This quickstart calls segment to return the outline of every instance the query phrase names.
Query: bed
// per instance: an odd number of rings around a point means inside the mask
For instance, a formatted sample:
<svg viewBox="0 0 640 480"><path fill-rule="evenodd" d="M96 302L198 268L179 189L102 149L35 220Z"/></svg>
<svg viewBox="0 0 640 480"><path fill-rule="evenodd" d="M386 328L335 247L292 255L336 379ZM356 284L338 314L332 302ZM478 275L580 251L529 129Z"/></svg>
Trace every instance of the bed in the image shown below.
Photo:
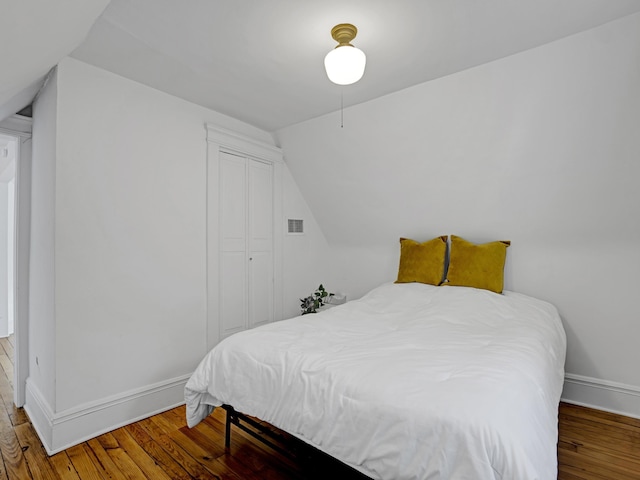
<svg viewBox="0 0 640 480"><path fill-rule="evenodd" d="M549 303L513 292L496 293L482 289L453 286L436 286L418 283L391 283L375 288L362 298L320 313L293 318L236 334L220 342L203 360L186 385L187 423L193 427L216 407L227 404L244 413L262 419L374 479L462 479L549 480L557 478L557 412L564 376L566 338L557 310Z"/></svg>

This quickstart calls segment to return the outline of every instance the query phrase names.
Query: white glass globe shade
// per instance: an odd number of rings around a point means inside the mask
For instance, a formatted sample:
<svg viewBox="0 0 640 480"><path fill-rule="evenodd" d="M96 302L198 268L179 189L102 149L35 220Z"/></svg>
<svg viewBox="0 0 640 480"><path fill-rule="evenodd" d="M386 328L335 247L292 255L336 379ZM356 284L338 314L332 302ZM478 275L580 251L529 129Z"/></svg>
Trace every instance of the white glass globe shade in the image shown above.
<svg viewBox="0 0 640 480"><path fill-rule="evenodd" d="M326 56L324 61L327 74L330 80L334 83L341 85L347 85L355 83L362 78L365 69L366 59L364 52L357 48L352 46L340 46L329 52Z"/></svg>

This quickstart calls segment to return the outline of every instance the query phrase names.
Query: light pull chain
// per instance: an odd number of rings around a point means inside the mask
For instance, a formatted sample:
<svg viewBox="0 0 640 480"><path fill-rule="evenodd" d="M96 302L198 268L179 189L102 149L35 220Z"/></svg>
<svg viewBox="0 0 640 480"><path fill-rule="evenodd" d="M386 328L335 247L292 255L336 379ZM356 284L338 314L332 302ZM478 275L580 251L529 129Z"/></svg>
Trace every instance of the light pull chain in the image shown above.
<svg viewBox="0 0 640 480"><path fill-rule="evenodd" d="M340 127L343 128L344 124L344 105L343 94L344 90L342 88L341 91L341 123Z"/></svg>

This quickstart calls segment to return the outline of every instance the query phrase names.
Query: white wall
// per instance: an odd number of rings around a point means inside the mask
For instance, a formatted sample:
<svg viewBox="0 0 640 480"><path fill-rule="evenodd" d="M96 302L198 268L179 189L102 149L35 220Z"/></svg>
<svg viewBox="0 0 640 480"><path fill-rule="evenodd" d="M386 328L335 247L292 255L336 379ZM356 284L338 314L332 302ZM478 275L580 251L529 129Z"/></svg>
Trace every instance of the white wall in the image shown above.
<svg viewBox="0 0 640 480"><path fill-rule="evenodd" d="M56 328L45 335L32 330L32 358L49 348L55 351L55 394L32 392L27 410L44 419L37 426L49 452L56 451L84 438L182 402L184 383L206 351L206 122L273 144L271 135L238 121L67 57L58 66L55 82L57 86L57 117L54 121L47 116L46 93L38 101L34 120L34 202L46 194L53 207L55 278L47 277L49 289L55 287L55 318L48 322ZM306 246L290 245L285 257L286 296L304 273L297 270L297 266L307 264L305 247L321 245L324 240L316 228L308 234ZM40 154L48 162L44 167L35 147L43 143L35 131L45 119L56 125L53 154ZM308 208L292 205L302 200L290 175L286 172L284 210L308 214ZM43 205L34 207L32 237L47 236L50 218L42 218ZM285 299L285 311L291 312L300 293L294 292L295 299ZM49 184L37 192L36 180L46 178ZM35 304L40 292L32 292Z"/></svg>
<svg viewBox="0 0 640 480"><path fill-rule="evenodd" d="M57 72L52 72L33 105L34 112L33 121L31 197L31 233L29 267L29 319L28 323L29 353L29 381L31 387L48 407L54 411L56 407L55 386L56 361L55 356L55 344L56 334L54 269L55 201L55 182L57 139L56 126L58 97L58 83ZM44 439L45 443L50 442L50 436Z"/></svg>
<svg viewBox="0 0 640 480"><path fill-rule="evenodd" d="M636 299L640 284L640 191L637 187L640 170L640 15L634 15L565 39L347 109L344 113L344 128L340 128L339 112L277 131L277 137L291 171L332 248L339 287L357 297L377 284L396 279L399 236L426 240L442 234L456 234L478 242L508 238L513 242L508 252L506 287L551 301L559 307L568 336L567 373L575 380L583 381L584 390L567 393L574 400L640 416L640 352L636 343L640 335L640 307ZM620 387L618 392L602 390L606 387Z"/></svg>
<svg viewBox="0 0 640 480"><path fill-rule="evenodd" d="M189 373L204 354L205 282L205 153L204 110L69 58L59 64L58 129L58 152L56 164L56 318L57 372L56 387L57 409L63 410Z"/></svg>
<svg viewBox="0 0 640 480"><path fill-rule="evenodd" d="M332 263L331 251L322 231L319 227L314 216L305 201L289 170L285 166L283 184L284 222L288 219L303 219L304 234L285 234L283 249L283 268L284 274L283 297L283 314L286 319L300 314L300 303L299 299L311 295L321 283L330 292L335 293L338 289L334 288L336 275ZM287 231L286 223L282 230Z"/></svg>

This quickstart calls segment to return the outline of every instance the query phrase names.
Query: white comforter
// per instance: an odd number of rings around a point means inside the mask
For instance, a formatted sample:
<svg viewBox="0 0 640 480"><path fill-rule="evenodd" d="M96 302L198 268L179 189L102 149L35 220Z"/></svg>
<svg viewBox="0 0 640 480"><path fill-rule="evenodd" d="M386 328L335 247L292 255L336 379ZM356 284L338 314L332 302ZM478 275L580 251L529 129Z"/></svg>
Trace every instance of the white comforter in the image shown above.
<svg viewBox="0 0 640 480"><path fill-rule="evenodd" d="M206 356L186 385L187 421L192 427L211 412L212 407L227 403L246 414L253 415L291 433L375 479L551 480L557 478L557 410L563 382L566 339L557 310L546 302L511 292L500 294L464 287L436 287L420 284L389 284L376 288L362 298L317 314L294 318L233 335L221 342Z"/></svg>

